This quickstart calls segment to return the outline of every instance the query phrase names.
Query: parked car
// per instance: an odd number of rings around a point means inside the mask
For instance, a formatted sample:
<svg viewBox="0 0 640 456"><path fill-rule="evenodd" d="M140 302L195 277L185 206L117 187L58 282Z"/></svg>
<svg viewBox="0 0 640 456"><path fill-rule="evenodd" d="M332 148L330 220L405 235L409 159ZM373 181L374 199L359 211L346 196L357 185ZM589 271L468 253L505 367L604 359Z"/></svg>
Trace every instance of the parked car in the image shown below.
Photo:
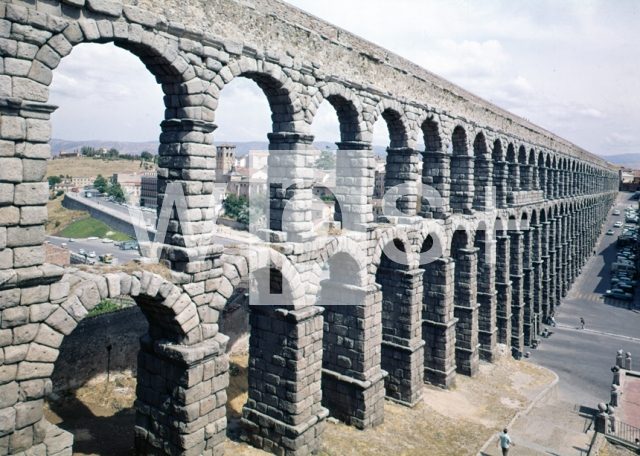
<svg viewBox="0 0 640 456"><path fill-rule="evenodd" d="M87 254L87 257L92 258L96 258L96 254L95 251L92 251Z"/></svg>
<svg viewBox="0 0 640 456"><path fill-rule="evenodd" d="M104 238L103 240L102 238L102 243L113 243L113 240L108 238Z"/></svg>
<svg viewBox="0 0 640 456"><path fill-rule="evenodd" d="M633 295L629 294L631 293L626 293L619 289L614 289L612 290L607 290L605 294L606 297L610 297L618 299L627 300L633 300Z"/></svg>
<svg viewBox="0 0 640 456"><path fill-rule="evenodd" d="M87 240L91 241L93 240L97 240L100 238L93 236L92 237L88 237Z"/></svg>
<svg viewBox="0 0 640 456"><path fill-rule="evenodd" d="M73 238L69 238L68 241L69 243L74 242L75 242L75 239Z"/></svg>
<svg viewBox="0 0 640 456"><path fill-rule="evenodd" d="M87 252L83 249L79 249L78 254L83 255L87 254L85 253Z"/></svg>

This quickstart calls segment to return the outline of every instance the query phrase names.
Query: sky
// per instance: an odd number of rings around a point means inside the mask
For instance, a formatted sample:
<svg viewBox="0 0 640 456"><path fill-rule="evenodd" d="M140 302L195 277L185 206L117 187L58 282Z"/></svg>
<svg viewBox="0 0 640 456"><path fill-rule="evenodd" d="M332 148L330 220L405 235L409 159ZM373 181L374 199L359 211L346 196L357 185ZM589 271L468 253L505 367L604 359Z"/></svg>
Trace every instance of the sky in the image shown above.
<svg viewBox="0 0 640 456"><path fill-rule="evenodd" d="M588 1L538 0L499 1L444 0L289 0L291 4L394 52L477 95L567 139L593 153L608 155L640 151L640 89L636 80L640 74L640 2L633 0ZM51 91L51 102L61 107L52 117L54 138L73 140L110 139L121 141L147 141L157 139L164 109L161 88L136 57L112 45L82 44L66 57L55 71ZM252 81L237 79L223 90L216 116L215 141L265 141L271 126L269 109L264 96ZM339 139L337 118L328 103L323 103L311 129L317 140L335 141ZM374 144L384 145L388 142L386 129L381 119L374 127Z"/></svg>

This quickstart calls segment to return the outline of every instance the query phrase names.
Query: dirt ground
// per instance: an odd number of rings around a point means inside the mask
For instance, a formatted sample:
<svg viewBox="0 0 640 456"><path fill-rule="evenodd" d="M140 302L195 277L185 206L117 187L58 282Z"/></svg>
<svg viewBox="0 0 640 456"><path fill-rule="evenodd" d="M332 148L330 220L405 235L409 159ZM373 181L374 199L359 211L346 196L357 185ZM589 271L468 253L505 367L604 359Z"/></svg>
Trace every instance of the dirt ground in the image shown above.
<svg viewBox="0 0 640 456"><path fill-rule="evenodd" d="M48 219L45 225L46 233L48 235L54 235L69 225L74 221L89 217L89 213L85 211L69 210L62 206L63 195L53 200L51 200L47 203ZM56 222L60 223L56 226Z"/></svg>
<svg viewBox="0 0 640 456"><path fill-rule="evenodd" d="M458 375L457 386L450 391L425 386L425 400L411 410L389 401L385 402L385 423L375 429L360 431L340 423L330 422L325 435L324 456L397 455L407 456L428 455L473 455L492 434L502 429L518 411L522 410L555 378L551 372L530 364L509 359L503 359L494 364L481 364L479 374L473 379ZM83 456L134 455L133 442L135 379L119 377L105 388L104 384L83 387L47 404L46 417L50 421L71 432L77 437L73 455ZM237 355L230 358L230 383L227 408L228 422L227 454L246 456L258 456L266 454L241 442L239 418L247 398L247 355ZM626 456L612 451L609 456Z"/></svg>

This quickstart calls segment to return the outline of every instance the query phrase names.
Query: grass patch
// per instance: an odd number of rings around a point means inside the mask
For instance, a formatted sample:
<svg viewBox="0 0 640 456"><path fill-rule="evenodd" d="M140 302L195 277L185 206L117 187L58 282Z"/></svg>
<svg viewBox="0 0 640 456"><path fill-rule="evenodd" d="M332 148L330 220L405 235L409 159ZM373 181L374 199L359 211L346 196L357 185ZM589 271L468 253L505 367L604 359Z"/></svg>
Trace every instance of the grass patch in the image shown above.
<svg viewBox="0 0 640 456"><path fill-rule="evenodd" d="M79 220L72 223L58 234L62 237L77 238L85 238L95 236L101 238L109 238L115 241L125 241L132 240L132 238L114 230L104 223L89 217L84 219Z"/></svg>
<svg viewBox="0 0 640 456"><path fill-rule="evenodd" d="M48 219L45 225L47 235L52 235L65 228L75 221L89 217L89 213L85 211L73 210L66 209L62 205L63 195L53 200L51 200L47 203Z"/></svg>
<svg viewBox="0 0 640 456"><path fill-rule="evenodd" d="M118 302L107 300L103 300L98 305L88 312L88 316L92 316L106 313L115 311L124 308L122 304Z"/></svg>

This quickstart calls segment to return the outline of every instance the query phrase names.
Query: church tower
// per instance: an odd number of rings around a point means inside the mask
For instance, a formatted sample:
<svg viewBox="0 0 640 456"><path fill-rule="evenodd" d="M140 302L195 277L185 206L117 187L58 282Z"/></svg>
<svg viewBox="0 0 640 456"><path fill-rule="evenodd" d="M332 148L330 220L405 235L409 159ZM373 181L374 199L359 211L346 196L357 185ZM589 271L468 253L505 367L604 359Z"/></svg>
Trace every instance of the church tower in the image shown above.
<svg viewBox="0 0 640 456"><path fill-rule="evenodd" d="M225 175L231 170L235 162L236 146L226 143L224 143L217 146L216 157L216 183L224 183L225 179Z"/></svg>

